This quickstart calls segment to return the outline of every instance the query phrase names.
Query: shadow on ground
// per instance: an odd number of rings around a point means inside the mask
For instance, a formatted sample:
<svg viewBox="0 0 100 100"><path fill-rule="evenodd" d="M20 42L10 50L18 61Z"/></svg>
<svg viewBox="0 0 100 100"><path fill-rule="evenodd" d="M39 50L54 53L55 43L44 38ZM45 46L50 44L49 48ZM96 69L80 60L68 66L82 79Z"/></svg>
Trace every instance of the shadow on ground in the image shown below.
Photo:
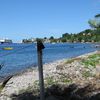
<svg viewBox="0 0 100 100"><path fill-rule="evenodd" d="M45 96L46 100L100 100L100 88L97 89L93 87L93 86L89 84L85 86L81 86L74 84L72 84L68 86L63 85L65 86L59 85L53 85L50 87L46 89ZM28 92L18 95L14 95L12 96L12 100L39 100L39 96L34 95L33 92Z"/></svg>

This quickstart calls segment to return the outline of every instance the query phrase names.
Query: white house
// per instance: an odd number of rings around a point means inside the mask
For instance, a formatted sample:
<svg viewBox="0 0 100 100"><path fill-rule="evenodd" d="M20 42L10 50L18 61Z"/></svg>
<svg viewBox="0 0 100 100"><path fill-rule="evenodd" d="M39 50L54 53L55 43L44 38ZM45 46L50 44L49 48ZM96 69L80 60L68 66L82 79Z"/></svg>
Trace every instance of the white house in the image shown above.
<svg viewBox="0 0 100 100"><path fill-rule="evenodd" d="M2 44L3 43L12 43L12 40L8 39L0 39L0 43Z"/></svg>

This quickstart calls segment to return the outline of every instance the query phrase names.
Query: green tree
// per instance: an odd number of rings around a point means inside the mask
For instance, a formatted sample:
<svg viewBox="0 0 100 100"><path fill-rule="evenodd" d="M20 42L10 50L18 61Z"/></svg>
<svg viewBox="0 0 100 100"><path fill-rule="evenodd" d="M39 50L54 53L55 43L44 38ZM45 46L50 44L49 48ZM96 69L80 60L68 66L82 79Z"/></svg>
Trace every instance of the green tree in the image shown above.
<svg viewBox="0 0 100 100"><path fill-rule="evenodd" d="M100 28L100 14L96 14L98 15L95 15L94 19L90 19L88 22L91 27L94 28Z"/></svg>
<svg viewBox="0 0 100 100"><path fill-rule="evenodd" d="M55 38L52 36L48 39L53 40Z"/></svg>

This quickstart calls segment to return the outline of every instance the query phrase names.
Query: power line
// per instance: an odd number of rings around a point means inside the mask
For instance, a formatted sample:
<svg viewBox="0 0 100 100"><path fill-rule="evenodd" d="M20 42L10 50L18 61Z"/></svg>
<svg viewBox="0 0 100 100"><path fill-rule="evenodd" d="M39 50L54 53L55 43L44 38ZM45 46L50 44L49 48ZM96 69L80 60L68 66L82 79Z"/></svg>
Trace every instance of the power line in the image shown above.
<svg viewBox="0 0 100 100"><path fill-rule="evenodd" d="M12 52L10 52L6 54L0 56L1 57L7 56L15 53L24 49L31 47L33 44L30 45L25 47L23 47Z"/></svg>

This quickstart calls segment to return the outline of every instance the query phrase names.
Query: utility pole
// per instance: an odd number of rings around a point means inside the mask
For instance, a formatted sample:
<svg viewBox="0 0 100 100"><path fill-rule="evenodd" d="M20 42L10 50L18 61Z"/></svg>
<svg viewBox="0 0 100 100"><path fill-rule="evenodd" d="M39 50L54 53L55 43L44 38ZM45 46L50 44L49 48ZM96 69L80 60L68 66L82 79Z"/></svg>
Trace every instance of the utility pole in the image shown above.
<svg viewBox="0 0 100 100"><path fill-rule="evenodd" d="M45 48L41 40L37 40L37 47L38 61L38 66L39 74L39 78L40 92L40 100L45 100L44 87L44 82L43 73L43 69L42 56L42 49L44 49Z"/></svg>

